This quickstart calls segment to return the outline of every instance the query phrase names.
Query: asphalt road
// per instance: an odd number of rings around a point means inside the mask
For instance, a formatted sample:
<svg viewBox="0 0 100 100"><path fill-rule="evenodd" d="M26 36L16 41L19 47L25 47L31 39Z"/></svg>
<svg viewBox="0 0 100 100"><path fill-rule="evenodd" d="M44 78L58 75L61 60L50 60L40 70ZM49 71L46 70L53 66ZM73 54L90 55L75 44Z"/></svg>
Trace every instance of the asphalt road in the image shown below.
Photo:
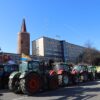
<svg viewBox="0 0 100 100"><path fill-rule="evenodd" d="M79 84L81 85L67 87L63 88L60 88L56 90L52 91L42 92L37 94L33 96L29 96L21 94L19 96L19 94L17 95L7 90L0 90L0 100L100 100L100 80L96 81L90 82Z"/></svg>

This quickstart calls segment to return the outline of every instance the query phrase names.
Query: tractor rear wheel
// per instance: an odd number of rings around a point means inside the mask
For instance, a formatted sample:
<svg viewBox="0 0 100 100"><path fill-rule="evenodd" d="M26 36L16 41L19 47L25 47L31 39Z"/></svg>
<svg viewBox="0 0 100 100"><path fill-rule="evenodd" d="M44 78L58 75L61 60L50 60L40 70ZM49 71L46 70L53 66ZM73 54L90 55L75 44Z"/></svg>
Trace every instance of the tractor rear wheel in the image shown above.
<svg viewBox="0 0 100 100"><path fill-rule="evenodd" d="M26 79L21 79L20 81L20 85L22 92L29 95L33 95L33 94L38 92L41 88L41 80L39 75L35 73L31 73L29 74L24 78Z"/></svg>
<svg viewBox="0 0 100 100"><path fill-rule="evenodd" d="M48 82L48 88L51 90L57 89L58 87L58 77L56 76L50 76Z"/></svg>

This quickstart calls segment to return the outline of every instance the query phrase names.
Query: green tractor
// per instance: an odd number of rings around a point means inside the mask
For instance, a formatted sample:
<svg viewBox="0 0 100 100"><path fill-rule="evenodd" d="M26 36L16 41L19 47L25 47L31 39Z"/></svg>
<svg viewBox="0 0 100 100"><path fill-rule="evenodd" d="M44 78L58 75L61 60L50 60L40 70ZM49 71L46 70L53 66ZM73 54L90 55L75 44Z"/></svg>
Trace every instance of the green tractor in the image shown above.
<svg viewBox="0 0 100 100"><path fill-rule="evenodd" d="M86 65L75 65L72 70L72 74L74 75L76 83L88 81L88 70Z"/></svg>
<svg viewBox="0 0 100 100"><path fill-rule="evenodd" d="M14 92L16 93L21 92L25 94L32 95L35 93L36 93L42 90L50 89L50 90L58 88L58 77L55 71L53 70L48 70L44 64L39 62L40 61L24 61L20 64L19 65L19 71L16 71L11 74L9 78L9 89Z"/></svg>
<svg viewBox="0 0 100 100"><path fill-rule="evenodd" d="M96 66L96 75L99 80L100 78L100 66Z"/></svg>
<svg viewBox="0 0 100 100"><path fill-rule="evenodd" d="M91 65L87 67L88 69L88 76L89 80L95 80L96 78L96 67Z"/></svg>

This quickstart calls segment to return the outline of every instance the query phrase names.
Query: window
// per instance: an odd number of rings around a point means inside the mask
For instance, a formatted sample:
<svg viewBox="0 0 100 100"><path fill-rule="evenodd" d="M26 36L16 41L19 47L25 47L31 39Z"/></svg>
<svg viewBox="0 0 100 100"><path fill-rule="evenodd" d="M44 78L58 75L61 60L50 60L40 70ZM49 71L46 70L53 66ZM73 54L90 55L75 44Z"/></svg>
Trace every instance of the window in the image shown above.
<svg viewBox="0 0 100 100"><path fill-rule="evenodd" d="M38 71L39 69L39 63L36 61L32 62L29 62L28 69L31 70Z"/></svg>

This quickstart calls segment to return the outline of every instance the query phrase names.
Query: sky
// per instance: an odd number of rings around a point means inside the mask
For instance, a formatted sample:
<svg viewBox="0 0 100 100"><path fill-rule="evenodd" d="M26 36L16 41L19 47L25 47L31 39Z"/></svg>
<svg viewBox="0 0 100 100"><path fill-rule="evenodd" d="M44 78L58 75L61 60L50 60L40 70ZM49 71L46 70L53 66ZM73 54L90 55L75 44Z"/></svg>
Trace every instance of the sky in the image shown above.
<svg viewBox="0 0 100 100"><path fill-rule="evenodd" d="M18 32L20 32L21 27L23 18L25 18L26 22L27 31L29 32L31 37L31 41L32 41L42 36L46 36L52 38L54 38L60 40L65 40L68 42L79 45L84 46L87 42L88 40L92 45L92 46L99 50L100 50L100 0L0 0L0 46L3 52L16 53L17 53L17 40ZM32 43L30 46L32 47Z"/></svg>

